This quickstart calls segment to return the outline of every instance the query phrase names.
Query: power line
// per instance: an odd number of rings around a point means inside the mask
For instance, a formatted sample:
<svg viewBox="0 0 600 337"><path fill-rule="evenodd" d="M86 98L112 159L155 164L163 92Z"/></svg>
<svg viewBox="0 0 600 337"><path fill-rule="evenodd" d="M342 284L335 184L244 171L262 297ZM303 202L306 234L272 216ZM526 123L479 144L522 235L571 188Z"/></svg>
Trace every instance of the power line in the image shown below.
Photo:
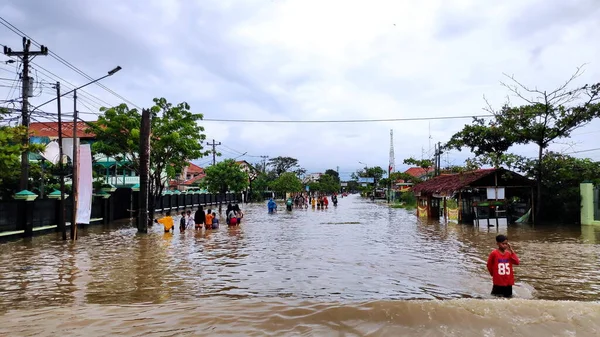
<svg viewBox="0 0 600 337"><path fill-rule="evenodd" d="M241 119L218 119L204 118L203 121L214 122L226 122L249 123L356 123L379 122L389 122L412 121L441 120L476 118L482 118L491 117L495 116L490 114L488 115L479 115L457 116L448 116L426 117L393 118L383 119L360 119L338 120L263 120Z"/></svg>
<svg viewBox="0 0 600 337"><path fill-rule="evenodd" d="M567 153L567 154L571 154L582 153L586 152L599 151L600 149L600 148L591 148L593 149L589 149L583 150L575 151Z"/></svg>
<svg viewBox="0 0 600 337"><path fill-rule="evenodd" d="M85 78L89 80L93 80L93 78L86 73L52 51L49 51L50 56L57 60L61 63ZM39 45L35 40L19 29L2 17L0 17L0 23L16 34L20 36L24 36L30 39L34 44ZM134 103L125 98L112 90L101 83L94 83L116 97L129 104L139 109L142 109Z"/></svg>

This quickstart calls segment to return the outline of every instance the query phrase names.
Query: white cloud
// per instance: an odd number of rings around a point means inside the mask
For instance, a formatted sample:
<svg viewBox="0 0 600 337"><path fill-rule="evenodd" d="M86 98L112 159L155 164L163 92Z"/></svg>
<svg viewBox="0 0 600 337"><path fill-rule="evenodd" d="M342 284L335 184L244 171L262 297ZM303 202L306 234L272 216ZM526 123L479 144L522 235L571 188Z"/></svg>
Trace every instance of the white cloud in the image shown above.
<svg viewBox="0 0 600 337"><path fill-rule="evenodd" d="M589 63L578 83L597 82L600 77L598 36L600 12L594 0L562 1L514 0L492 3L471 0L422 2L389 0L367 1L301 0L245 1L223 0L126 2L116 1L81 1L74 9L71 2L29 3L13 0L1 7L4 16L20 28L93 76L121 63L124 70L105 84L142 107L149 105L153 96L164 96L173 101L188 101L194 110L214 119L262 119L289 120L402 118L483 114L484 94L494 106L500 107L508 93L499 83L503 72L514 74L523 83L551 89L563 82L580 64ZM298 158L310 171L321 171L338 166L342 172L362 167L357 161L387 167L390 129L395 129L396 167L402 168L402 158L428 152L430 143L443 142L470 120L437 120L437 121L354 124L248 124L204 122L207 135L240 152L255 155L286 155ZM78 83L85 81L50 58L36 60L40 64ZM589 133L574 137L578 150L596 146L599 133ZM6 30L0 30L1 42L17 47L20 43L19 37ZM112 103L120 101L99 88L90 88L91 92ZM453 152L447 160L458 164L468 154ZM596 122L578 132L600 130ZM525 154L535 153L534 147L518 148Z"/></svg>

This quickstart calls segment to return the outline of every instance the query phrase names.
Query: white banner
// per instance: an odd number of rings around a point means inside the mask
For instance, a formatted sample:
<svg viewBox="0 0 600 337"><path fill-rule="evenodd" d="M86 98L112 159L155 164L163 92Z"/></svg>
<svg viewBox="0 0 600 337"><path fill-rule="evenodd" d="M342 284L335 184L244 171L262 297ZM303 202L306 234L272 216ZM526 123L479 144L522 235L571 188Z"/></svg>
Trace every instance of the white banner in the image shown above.
<svg viewBox="0 0 600 337"><path fill-rule="evenodd" d="M77 210L76 223L81 224L89 224L91 216L93 187L92 180L92 161L91 148L89 144L84 144L79 146L79 151L78 190L78 195Z"/></svg>

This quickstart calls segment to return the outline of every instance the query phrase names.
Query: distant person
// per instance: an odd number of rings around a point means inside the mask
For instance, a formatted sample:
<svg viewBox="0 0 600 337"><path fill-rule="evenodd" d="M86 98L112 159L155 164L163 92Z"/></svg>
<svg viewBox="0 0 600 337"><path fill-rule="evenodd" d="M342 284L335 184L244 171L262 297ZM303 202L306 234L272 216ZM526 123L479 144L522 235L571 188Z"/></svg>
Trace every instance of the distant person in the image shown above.
<svg viewBox="0 0 600 337"><path fill-rule="evenodd" d="M234 208L235 214L237 218L237 225L240 225L244 214L237 203L233 206Z"/></svg>
<svg viewBox="0 0 600 337"><path fill-rule="evenodd" d="M520 262L518 257L508 242L508 238L504 235L498 235L496 238L498 248L493 250L489 256L487 263L487 268L493 280L493 286L491 294L495 296L508 298L512 297L512 287L514 284L514 271L513 264L519 266Z"/></svg>
<svg viewBox="0 0 600 337"><path fill-rule="evenodd" d="M270 198L267 204L268 209L268 213L270 214L276 212L277 208L277 205L275 201L271 198Z"/></svg>
<svg viewBox="0 0 600 337"><path fill-rule="evenodd" d="M205 229L208 230L212 229L213 221L215 217L211 210L212 209L208 209L205 218Z"/></svg>
<svg viewBox="0 0 600 337"><path fill-rule="evenodd" d="M236 226L238 222L237 223L237 218L235 213L235 209L232 207L230 207L228 211L227 218L227 225L231 227Z"/></svg>
<svg viewBox="0 0 600 337"><path fill-rule="evenodd" d="M233 216L235 212L233 206L230 204L228 204L226 210L226 224L229 225L230 225L231 216Z"/></svg>
<svg viewBox="0 0 600 337"><path fill-rule="evenodd" d="M201 230L205 222L205 213L203 209L203 206L199 206L199 209L195 212L194 217L195 229L199 229Z"/></svg>
<svg viewBox="0 0 600 337"><path fill-rule="evenodd" d="M191 214L191 210L188 210L186 216L186 229L189 228L189 229L193 228L195 223L194 220L194 219Z"/></svg>
<svg viewBox="0 0 600 337"><path fill-rule="evenodd" d="M158 223L162 224L164 227L164 231L165 233L169 233L170 231L174 226L174 221L170 214L170 212L166 212L166 214L163 218L156 220L155 218L155 222Z"/></svg>
<svg viewBox="0 0 600 337"><path fill-rule="evenodd" d="M293 203L293 199L290 197L289 197L286 202L286 207L287 211L292 211Z"/></svg>
<svg viewBox="0 0 600 337"><path fill-rule="evenodd" d="M332 198L332 202L335 208L336 205L337 206L338 201L337 196L336 194L333 194L331 198Z"/></svg>
<svg viewBox="0 0 600 337"><path fill-rule="evenodd" d="M180 232L184 232L185 231L186 223L186 214L184 210L182 213L181 211L180 225L179 230L180 228Z"/></svg>

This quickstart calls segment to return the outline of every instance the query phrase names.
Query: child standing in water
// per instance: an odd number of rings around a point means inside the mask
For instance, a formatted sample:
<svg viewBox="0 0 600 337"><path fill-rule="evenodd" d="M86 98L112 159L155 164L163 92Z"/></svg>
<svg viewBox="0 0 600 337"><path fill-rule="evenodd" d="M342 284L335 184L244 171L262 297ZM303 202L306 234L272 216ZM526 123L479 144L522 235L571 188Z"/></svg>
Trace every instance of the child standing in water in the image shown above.
<svg viewBox="0 0 600 337"><path fill-rule="evenodd" d="M512 297L512 287L514 284L514 271L513 264L519 266L520 262L518 257L508 242L508 238L504 235L498 235L496 238L498 248L492 251L487 262L487 268L493 280L493 286L491 294L495 296L508 298Z"/></svg>
<svg viewBox="0 0 600 337"><path fill-rule="evenodd" d="M207 230L212 229L212 227L214 216L212 213L211 209L208 209L205 218L205 229Z"/></svg>
<svg viewBox="0 0 600 337"><path fill-rule="evenodd" d="M162 224L164 227L164 231L165 233L169 233L172 228L174 227L174 223L173 219L170 215L170 212L167 212L165 216L163 218L156 220L155 218L155 222Z"/></svg>
<svg viewBox="0 0 600 337"><path fill-rule="evenodd" d="M185 231L186 223L186 219L185 212L181 212L180 225L180 232L184 232Z"/></svg>

